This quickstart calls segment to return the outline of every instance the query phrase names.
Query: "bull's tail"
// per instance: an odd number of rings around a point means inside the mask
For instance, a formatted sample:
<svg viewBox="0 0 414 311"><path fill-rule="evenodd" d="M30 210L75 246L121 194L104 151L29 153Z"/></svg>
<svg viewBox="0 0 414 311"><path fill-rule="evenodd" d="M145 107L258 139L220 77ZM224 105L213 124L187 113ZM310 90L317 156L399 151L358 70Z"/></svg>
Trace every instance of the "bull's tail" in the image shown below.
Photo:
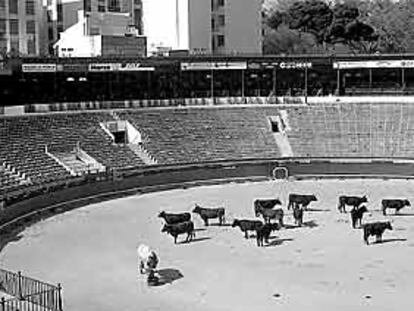
<svg viewBox="0 0 414 311"><path fill-rule="evenodd" d="M339 212L342 212L343 206L343 202L342 204L341 199L339 199L338 208Z"/></svg>
<svg viewBox="0 0 414 311"><path fill-rule="evenodd" d="M386 215L386 206L384 202L382 202L382 212L385 217Z"/></svg>
<svg viewBox="0 0 414 311"><path fill-rule="evenodd" d="M221 217L221 223L224 224L226 223L225 213L223 213Z"/></svg>

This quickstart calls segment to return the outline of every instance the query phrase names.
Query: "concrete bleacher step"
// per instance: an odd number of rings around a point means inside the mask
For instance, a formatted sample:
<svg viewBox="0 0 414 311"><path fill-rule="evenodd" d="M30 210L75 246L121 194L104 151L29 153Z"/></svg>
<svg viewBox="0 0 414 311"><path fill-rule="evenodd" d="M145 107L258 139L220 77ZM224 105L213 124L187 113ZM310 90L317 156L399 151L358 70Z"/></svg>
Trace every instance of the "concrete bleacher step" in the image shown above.
<svg viewBox="0 0 414 311"><path fill-rule="evenodd" d="M22 185L27 185L31 184L31 182L30 178L26 178L26 176L25 175L20 173L14 168L10 165L3 162L0 166L0 188L4 188Z"/></svg>
<svg viewBox="0 0 414 311"><path fill-rule="evenodd" d="M158 164L158 161L151 155L149 153L142 145L134 144L128 144L129 149L135 153L146 165L154 165Z"/></svg>
<svg viewBox="0 0 414 311"><path fill-rule="evenodd" d="M90 156L84 151L80 149L69 152L56 152L50 155L57 161L70 173L74 176L86 174L90 172L103 172L107 169L103 165L96 160Z"/></svg>

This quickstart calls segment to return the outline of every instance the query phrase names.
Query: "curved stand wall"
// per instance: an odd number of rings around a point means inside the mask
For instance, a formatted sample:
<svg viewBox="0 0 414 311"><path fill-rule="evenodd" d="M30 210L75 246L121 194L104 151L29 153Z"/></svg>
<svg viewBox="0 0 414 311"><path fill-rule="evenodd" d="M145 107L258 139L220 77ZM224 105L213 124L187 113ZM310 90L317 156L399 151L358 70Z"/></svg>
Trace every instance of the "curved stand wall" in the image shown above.
<svg viewBox="0 0 414 311"><path fill-rule="evenodd" d="M43 192L33 197L21 200L7 207L0 210L0 231L9 225L46 210L52 210L52 212L59 212L69 207L78 207L99 201L130 194L164 190L178 188L182 188L205 184L215 184L232 181L262 180L286 177L281 172L286 172L289 178L348 178L352 177L365 178L414 178L414 162L398 160L392 160L356 159L343 161L338 159L269 159L265 160L258 160L182 165L141 169L123 170L104 180L85 180L83 184L65 187L56 190L48 184L44 186ZM30 194L30 187L26 191ZM279 172L275 177L275 171Z"/></svg>

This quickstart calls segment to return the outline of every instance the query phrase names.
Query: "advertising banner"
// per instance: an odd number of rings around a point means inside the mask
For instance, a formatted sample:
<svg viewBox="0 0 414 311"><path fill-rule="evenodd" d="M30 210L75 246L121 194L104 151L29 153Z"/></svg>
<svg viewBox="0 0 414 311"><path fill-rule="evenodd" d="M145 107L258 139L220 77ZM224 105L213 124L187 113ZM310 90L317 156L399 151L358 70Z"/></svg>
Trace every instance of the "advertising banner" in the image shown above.
<svg viewBox="0 0 414 311"><path fill-rule="evenodd" d="M199 70L199 71L204 70L242 70L247 69L247 62L196 62L192 63L181 63L181 69L182 71Z"/></svg>
<svg viewBox="0 0 414 311"><path fill-rule="evenodd" d="M31 73L40 72L47 73L45 72L52 73L56 72L56 68L57 68L56 64L40 63L31 63L29 64L22 64L22 71L25 73Z"/></svg>
<svg viewBox="0 0 414 311"><path fill-rule="evenodd" d="M336 62L332 65L334 69L352 69L373 68L371 69L380 68L414 68L414 60L377 60L375 61L352 61Z"/></svg>

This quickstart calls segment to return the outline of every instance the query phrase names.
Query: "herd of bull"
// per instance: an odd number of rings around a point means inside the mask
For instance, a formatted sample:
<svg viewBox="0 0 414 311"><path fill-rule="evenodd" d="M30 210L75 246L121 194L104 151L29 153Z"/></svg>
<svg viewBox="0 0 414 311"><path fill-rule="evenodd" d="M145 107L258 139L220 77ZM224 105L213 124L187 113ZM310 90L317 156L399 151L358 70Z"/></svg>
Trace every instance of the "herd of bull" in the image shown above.
<svg viewBox="0 0 414 311"><path fill-rule="evenodd" d="M259 220L243 219L234 219L231 227L239 227L247 240L249 231L256 232L257 246L264 246L264 242L268 243L271 232L284 227L284 209L274 207L283 203L278 199L270 199L262 200L258 199L254 201L254 212L256 217L263 217L264 222ZM352 227L357 228L359 227L363 229L363 240L369 245L368 237L375 236L378 243L382 240L382 236L386 229L393 230L390 221L382 222L375 222L362 224L363 214L369 211L365 205L368 201L366 196L359 197L355 196L340 196L339 199L338 209L340 213L346 213L346 206L351 206L352 208L350 212ZM177 237L182 234L187 234L186 242L190 242L195 236L195 228L189 212L179 213L168 213L163 211L157 216L164 219L165 223L161 231L170 234L174 239L174 243L177 243ZM300 227L303 223L303 219L304 211L308 210L309 203L317 201L316 195L290 194L287 209L293 209L293 217L296 225ZM210 219L218 219L220 225L225 224L225 208L203 208L196 204L192 212L199 215L207 227ZM397 213L406 206L410 206L409 200L393 199L385 199L381 201L383 215L386 215L387 209L395 209Z"/></svg>

